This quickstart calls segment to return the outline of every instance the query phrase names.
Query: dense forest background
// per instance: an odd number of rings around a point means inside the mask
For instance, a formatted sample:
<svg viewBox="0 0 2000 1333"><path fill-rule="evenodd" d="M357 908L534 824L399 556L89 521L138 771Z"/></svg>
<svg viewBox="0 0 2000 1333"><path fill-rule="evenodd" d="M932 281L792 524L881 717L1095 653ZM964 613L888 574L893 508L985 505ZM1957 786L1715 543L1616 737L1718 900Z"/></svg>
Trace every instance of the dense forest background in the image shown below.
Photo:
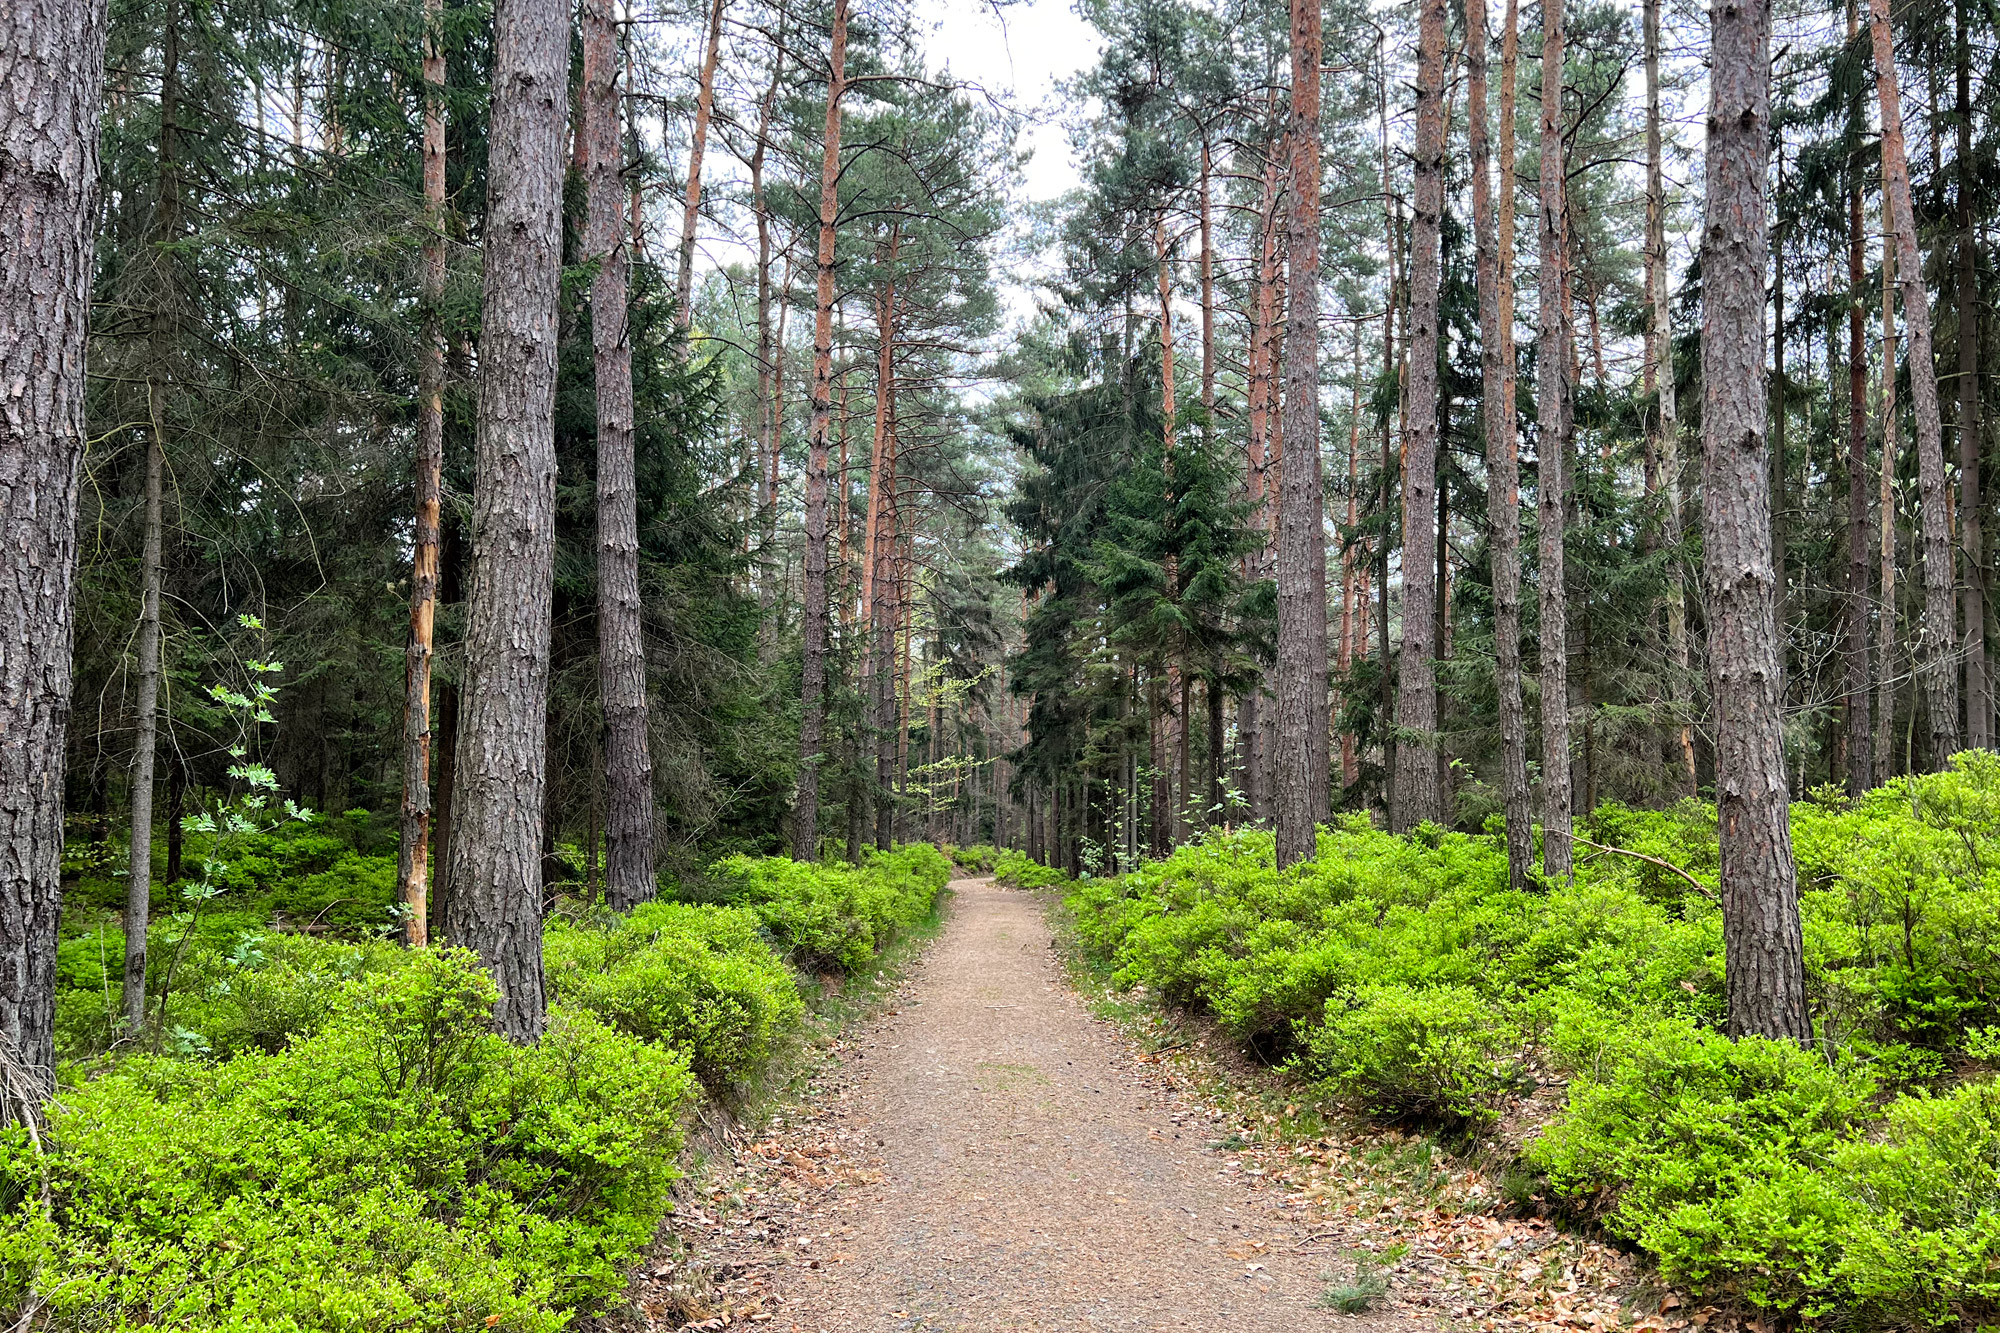
<svg viewBox="0 0 2000 1333"><path fill-rule="evenodd" d="M1269 815L1275 603L1271 590L1287 277L1284 175L1289 37L1283 12L1148 1L1086 6L1103 53L1067 91L1082 187L1032 215L1012 208L1016 132L1026 110L927 67L916 16L889 8L857 11L849 61L831 357L831 627L821 834L844 849L901 835L1018 843L1080 867L1123 864L1215 824ZM226 784L236 731L207 689L282 661L273 721L248 738L288 795L392 838L402 791L412 522L426 231L423 193L425 23L435 21L445 60L444 464L432 784L447 839L471 478L491 15L483 6L119 4L112 17L92 333L74 723L68 735L72 861L116 866L130 835L151 541L158 540L158 829L175 842L192 794ZM751 3L621 14L623 177L637 206L632 293L640 558L658 859L669 870L781 844L797 775L817 209L828 16ZM1560 607L1565 629L1569 786L1577 810L1695 795L1713 780L1714 714L1706 698L1700 565L1699 15L1608 4L1576 7L1563 50L1564 239L1552 262L1527 222L1537 214L1542 34L1483 32L1518 84L1499 108L1511 121L1516 289L1554 261L1565 329L1511 344L1512 378L1533 386L1547 345L1564 365L1561 586L1545 586L1535 508L1550 437L1534 393L1520 393L1527 753L1544 776L1537 664L1545 616ZM1476 830L1504 804L1473 184L1464 142L1470 60L1463 13L1446 18L1434 387L1436 481L1424 480L1421 559L1405 537L1413 349L1415 15L1334 5L1319 226L1335 804L1387 812L1394 803L1398 670L1410 597L1428 603L1436 717L1417 726L1440 771L1433 818ZM1915 670L1924 642L1929 547L1908 359L1885 271L1878 101L1867 26L1854 7L1784 9L1775 71L1769 293L1771 533L1779 556L1785 762L1793 794L1938 765L1945 745ZM1990 744L1985 428L1995 139L1977 109L1995 58L1988 15L1972 2L1906 5L1893 14L1948 492L1959 734ZM557 415L557 552L548 730L547 877L593 881L603 839L603 714L598 697L590 290L578 137L566 212ZM1053 257L1052 281L1031 289L1006 276Z"/></svg>

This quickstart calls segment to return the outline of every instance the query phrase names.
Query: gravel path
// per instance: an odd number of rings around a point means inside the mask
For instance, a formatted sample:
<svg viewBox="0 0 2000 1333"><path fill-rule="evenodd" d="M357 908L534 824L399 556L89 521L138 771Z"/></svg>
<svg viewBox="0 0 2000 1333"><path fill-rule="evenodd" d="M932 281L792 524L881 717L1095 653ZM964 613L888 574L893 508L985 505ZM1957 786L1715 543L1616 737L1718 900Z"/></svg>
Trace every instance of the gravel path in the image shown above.
<svg viewBox="0 0 2000 1333"><path fill-rule="evenodd" d="M741 1154L736 1211L689 1214L700 1264L721 1275L733 1320L818 1333L908 1330L1421 1329L1437 1325L1383 1309L1352 1317L1317 1305L1332 1278L1349 1274L1336 1242L1309 1232L1309 1218L1212 1146L1204 1112L1153 1087L1131 1052L1086 1011L1064 977L1036 900L985 880L959 880L947 929L914 971L899 1003L845 1046L841 1066L802 1114Z"/></svg>

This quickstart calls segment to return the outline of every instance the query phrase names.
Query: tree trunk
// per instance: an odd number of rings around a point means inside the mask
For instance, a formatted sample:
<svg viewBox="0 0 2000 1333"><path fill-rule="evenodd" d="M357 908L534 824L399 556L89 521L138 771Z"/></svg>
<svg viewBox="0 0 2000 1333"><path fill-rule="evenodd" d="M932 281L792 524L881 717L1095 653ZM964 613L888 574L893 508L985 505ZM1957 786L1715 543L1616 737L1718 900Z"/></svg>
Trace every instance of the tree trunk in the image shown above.
<svg viewBox="0 0 2000 1333"><path fill-rule="evenodd" d="M0 784L0 965L0 1052L20 1064L33 1085L24 1095L54 1091L54 996L63 824L65 733L70 703L77 494L84 443L85 358L98 192L98 150L106 22L103 0L25 0L0 10L0 87L0 298L0 384L14 386L0 396L0 574ZM0 1123L36 1114L36 1108L0 1096Z"/></svg>
<svg viewBox="0 0 2000 1333"><path fill-rule="evenodd" d="M584 0L583 14L588 254L599 263L591 291L597 418L597 531L599 678L604 719L606 900L611 909L624 912L654 896L654 793L649 741L648 677L639 582L639 550L634 401L627 284L630 258L625 241L615 33L609 0Z"/></svg>
<svg viewBox="0 0 2000 1333"><path fill-rule="evenodd" d="M567 6L554 0L501 0L496 8L471 586L467 617L447 935L477 953L500 984L495 1026L513 1041L533 1041L546 1017L541 947L540 846L547 770L546 728L554 541L556 313L561 252L562 138L566 116L569 30Z"/></svg>
<svg viewBox="0 0 2000 1333"><path fill-rule="evenodd" d="M1319 262L1321 13L1318 0L1290 0L1292 81L1290 137L1292 191L1287 243L1290 274L1285 342L1284 461L1280 484L1278 562L1277 740L1275 760L1276 859L1280 868L1314 855L1317 823L1329 813L1329 737L1327 691L1326 557L1324 541L1319 424L1318 310Z"/></svg>
<svg viewBox="0 0 2000 1333"><path fill-rule="evenodd" d="M1266 157L1257 233L1258 257L1255 291L1250 314L1249 379L1246 392L1248 421L1246 479L1252 528L1259 536L1259 547L1246 557L1246 575L1255 581L1270 577L1275 565L1275 511L1271 501L1268 471L1274 407L1274 327L1276 320L1277 254L1278 160L1274 153ZM1267 819L1271 812L1270 772L1271 756L1267 736L1271 729L1272 713L1265 700L1267 690L1261 682L1243 695L1239 715L1247 805L1251 819Z"/></svg>
<svg viewBox="0 0 2000 1333"><path fill-rule="evenodd" d="M842 102L846 86L848 0L835 0L830 31L828 92L824 128L818 234L814 364L805 511L806 545L803 596L803 660L799 774L793 821L793 858L808 863L818 858L819 779L826 685L828 530L828 452L832 403L831 366Z"/></svg>
<svg viewBox="0 0 2000 1333"><path fill-rule="evenodd" d="M782 354L781 339L774 339L772 312L772 214L766 194L764 172L775 100L781 81L784 49L781 13L779 37L774 41L772 77L760 105L756 144L749 161L752 205L757 231L757 387L760 418L758 436L761 494L759 498L760 561L769 562L775 544L778 464L781 447L777 393L782 383L777 360ZM763 612L759 627L759 662L768 665L776 650L774 581L767 574L760 579L760 600Z"/></svg>
<svg viewBox="0 0 2000 1333"><path fill-rule="evenodd" d="M446 70L441 37L442 0L426 0L423 70L425 97L423 154L424 234L422 269L423 331L419 357L417 444L414 466L416 498L404 714L404 776L398 856L398 875L406 945L415 948L428 944L428 868L432 801L429 771L432 740L430 696L438 583L443 456L443 413L444 347L440 316L446 274L445 201L445 124L443 104Z"/></svg>
<svg viewBox="0 0 2000 1333"><path fill-rule="evenodd" d="M1646 0L1644 27L1646 74L1647 210L1646 221L1647 286L1649 327L1646 340L1647 396L1653 400L1651 457L1656 461L1655 481L1662 501L1662 536L1670 552L1664 600L1669 672L1667 702L1673 714L1683 797L1695 796L1698 784L1692 725L1692 707L1686 693L1692 678L1691 653L1687 628L1683 564L1678 551L1683 542L1682 479L1665 226L1666 194L1663 171L1660 57L1660 0Z"/></svg>
<svg viewBox="0 0 2000 1333"><path fill-rule="evenodd" d="M1993 745L1993 699L1985 635L1987 574L1982 554L1984 515L1980 496L1983 441L1980 383L1980 337L1982 324L1974 208L1973 110L1970 89L1971 51L1967 28L1968 0L1957 0L1953 7L1957 145L1956 172L1958 327L1958 445L1959 467L1958 529L1963 561L1962 602L1966 747L1985 750Z"/></svg>
<svg viewBox="0 0 2000 1333"><path fill-rule="evenodd" d="M1568 881L1573 868L1565 568L1565 534L1572 403L1570 330L1566 297L1567 275L1565 154L1563 140L1564 0L1546 0L1542 64L1538 315L1538 468L1540 640L1544 873L1550 880Z"/></svg>
<svg viewBox="0 0 2000 1333"><path fill-rule="evenodd" d="M1201 399L1204 410L1204 437L1212 437L1214 431L1215 389L1214 295L1211 208L1211 148L1205 129L1201 145L1199 185L1199 230L1200 238L1199 281L1201 309Z"/></svg>
<svg viewBox="0 0 2000 1333"><path fill-rule="evenodd" d="M141 571L141 610L136 639L135 739L131 770L131 798L122 1012L129 1029L136 1034L145 1024L147 947L150 911L151 855L161 661L161 561L166 417L169 409L178 297L171 248L180 237L180 156L178 147L179 5L169 2L162 20L161 97L156 161L157 197L153 222L152 290L146 394L147 428Z"/></svg>
<svg viewBox="0 0 2000 1333"><path fill-rule="evenodd" d="M1532 832L1526 764L1526 733L1521 675L1518 457L1511 382L1514 374L1512 269L1513 229L1511 142L1506 149L1498 227L1491 190L1487 100L1486 0L1468 0L1466 11L1469 152L1471 159L1477 276L1481 332L1481 359L1489 534L1496 635L1496 682L1502 743L1502 791L1510 886L1518 890L1528 884L1532 855ZM1512 64L1503 70L1503 136L1511 136ZM1503 41L1512 45L1511 23Z"/></svg>
<svg viewBox="0 0 2000 1333"><path fill-rule="evenodd" d="M1711 680L1716 712L1716 756L1729 1034L1808 1041L1811 1037L1782 745L1783 665L1771 544L1764 385L1763 283L1768 259L1767 214L1771 14L1769 0L1750 0L1713 9L1710 110L1707 121L1703 328L1704 540Z"/></svg>
<svg viewBox="0 0 2000 1333"><path fill-rule="evenodd" d="M1444 135L1444 0L1422 0L1419 10L1411 277L1410 406L1403 462L1403 623L1396 716L1398 740L1391 830L1404 833L1423 822L1442 822L1444 811L1438 776L1436 667L1438 578L1432 552L1437 540L1439 336Z"/></svg>
<svg viewBox="0 0 2000 1333"><path fill-rule="evenodd" d="M1885 779L1894 771L1895 649L1898 608L1895 478L1900 452L1898 408L1896 391L1897 335L1895 316L1896 257L1894 243L1886 243L1882 263L1882 339L1879 418L1881 425L1881 448L1878 503L1879 527L1879 604L1876 649L1875 753L1878 779ZM1890 203L1885 195L1883 202L1885 239L1889 231Z"/></svg>
<svg viewBox="0 0 2000 1333"><path fill-rule="evenodd" d="M1882 117L1882 174L1889 210L1909 348L1922 526L1924 595L1923 628L1917 642L1919 675L1924 687L1932 763L1939 766L1959 748L1958 695L1955 664L1957 647L1948 487L1944 471L1941 419L1932 345L1929 308L1918 249L1887 0L1870 0L1871 33Z"/></svg>
<svg viewBox="0 0 2000 1333"><path fill-rule="evenodd" d="M711 0L706 49L700 72L695 120L692 132L682 231L678 258L677 299L677 317L684 330L692 323L691 303L694 255L706 138L712 112L715 76L717 68L725 0Z"/></svg>
<svg viewBox="0 0 2000 1333"><path fill-rule="evenodd" d="M1870 715L1869 609L1872 592L1868 527L1869 497L1866 486L1868 385L1865 286L1866 247L1862 205L1863 187L1859 146L1867 128L1861 88L1857 85L1849 111L1847 134L1855 149L1846 165L1845 184L1848 197L1848 333L1847 584L1843 608L1846 777L1849 795L1857 796L1874 786L1873 732ZM1848 0L1847 39L1852 47L1859 32L1859 0Z"/></svg>

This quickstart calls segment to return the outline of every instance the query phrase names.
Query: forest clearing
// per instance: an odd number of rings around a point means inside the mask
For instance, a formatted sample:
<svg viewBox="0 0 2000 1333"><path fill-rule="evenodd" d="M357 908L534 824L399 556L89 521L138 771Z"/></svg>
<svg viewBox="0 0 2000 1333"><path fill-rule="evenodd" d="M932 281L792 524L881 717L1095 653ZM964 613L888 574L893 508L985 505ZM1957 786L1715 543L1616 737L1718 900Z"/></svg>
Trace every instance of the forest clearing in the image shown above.
<svg viewBox="0 0 2000 1333"><path fill-rule="evenodd" d="M1986 1330L2000 1324L2000 798L1992 590L1999 20L1976 0L646 0L16 0L0 11L0 1328L322 1330L1261 1328Z"/></svg>

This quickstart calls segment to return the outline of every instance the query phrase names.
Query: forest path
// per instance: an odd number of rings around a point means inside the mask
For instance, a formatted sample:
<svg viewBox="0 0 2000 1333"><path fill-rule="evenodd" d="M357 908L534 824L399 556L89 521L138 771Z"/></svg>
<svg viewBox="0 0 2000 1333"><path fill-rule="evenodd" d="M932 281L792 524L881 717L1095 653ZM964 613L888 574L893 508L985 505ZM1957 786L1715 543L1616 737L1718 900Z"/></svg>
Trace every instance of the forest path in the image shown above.
<svg viewBox="0 0 2000 1333"><path fill-rule="evenodd" d="M840 1062L793 1117L741 1151L734 1190L716 1190L717 1216L684 1209L680 1235L695 1243L696 1264L718 1275L731 1319L807 1333L922 1330L1412 1329L1436 1325L1382 1309L1353 1317L1317 1305L1332 1276L1349 1274L1337 1240L1313 1234L1306 1208L1256 1180L1211 1144L1207 1108L1162 1090L1141 1058L1088 1011L1067 980L1036 898L982 879L957 881L948 923L889 1009L842 1044Z"/></svg>

